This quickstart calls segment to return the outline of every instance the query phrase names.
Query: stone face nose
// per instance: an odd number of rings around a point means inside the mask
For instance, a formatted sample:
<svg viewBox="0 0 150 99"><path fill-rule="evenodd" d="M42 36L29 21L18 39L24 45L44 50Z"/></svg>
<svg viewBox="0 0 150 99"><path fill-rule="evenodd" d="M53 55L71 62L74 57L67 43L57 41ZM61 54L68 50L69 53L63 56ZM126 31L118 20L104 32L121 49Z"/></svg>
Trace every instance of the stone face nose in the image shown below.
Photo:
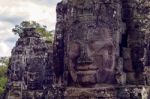
<svg viewBox="0 0 150 99"><path fill-rule="evenodd" d="M80 54L80 56L77 60L77 64L82 65L89 65L93 63L89 56L88 55L87 51L84 49L83 48Z"/></svg>

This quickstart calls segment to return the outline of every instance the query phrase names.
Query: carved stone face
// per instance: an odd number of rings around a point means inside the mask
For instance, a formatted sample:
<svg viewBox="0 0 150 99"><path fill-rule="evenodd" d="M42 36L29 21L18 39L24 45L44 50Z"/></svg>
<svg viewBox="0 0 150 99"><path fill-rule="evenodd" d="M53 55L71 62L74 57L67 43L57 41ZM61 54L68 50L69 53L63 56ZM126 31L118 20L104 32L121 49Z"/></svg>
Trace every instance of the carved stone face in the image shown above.
<svg viewBox="0 0 150 99"><path fill-rule="evenodd" d="M44 66L44 61L40 61L43 59L39 58L31 58L27 60L28 65L27 63L27 69L26 73L27 77L24 79L28 79L26 81L28 89L35 90L42 89L42 85L44 78L44 73L43 72L45 67ZM38 64L35 63L39 62L38 63Z"/></svg>
<svg viewBox="0 0 150 99"><path fill-rule="evenodd" d="M37 72L28 72L27 75L27 85L28 89L34 90L41 89L42 89L42 85L41 82L42 84L41 79L39 75L41 74Z"/></svg>
<svg viewBox="0 0 150 99"><path fill-rule="evenodd" d="M70 37L70 42L68 47L69 51L68 50L69 57L72 61L72 63L71 65L76 69L78 77L79 82L82 83L112 83L113 79L114 80L113 76L115 63L115 47L114 42L111 35L111 31L109 28L102 26L103 27L85 25L81 25L79 29L79 31L74 31Z"/></svg>

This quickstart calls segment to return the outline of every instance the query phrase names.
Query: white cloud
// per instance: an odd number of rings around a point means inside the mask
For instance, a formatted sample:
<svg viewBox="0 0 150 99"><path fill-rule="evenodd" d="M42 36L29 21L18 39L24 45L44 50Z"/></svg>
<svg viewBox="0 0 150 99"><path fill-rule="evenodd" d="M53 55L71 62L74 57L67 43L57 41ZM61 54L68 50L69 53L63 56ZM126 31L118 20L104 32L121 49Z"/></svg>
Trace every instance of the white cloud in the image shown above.
<svg viewBox="0 0 150 99"><path fill-rule="evenodd" d="M1 42L0 43L0 57L3 56L10 56L11 52L11 50L8 45L5 44L7 43Z"/></svg>
<svg viewBox="0 0 150 99"><path fill-rule="evenodd" d="M47 6L41 5L37 5L33 3L27 2L27 6L23 4L21 4L23 8L22 10L27 13L28 13L28 19L30 20L34 20L44 25L45 25L50 29L54 29L55 27L56 26L51 26L51 23L55 23L56 21L55 6L51 6L51 8Z"/></svg>
<svg viewBox="0 0 150 99"><path fill-rule="evenodd" d="M56 18L56 14L55 11L57 2L62 1L60 0L0 0L0 56L6 56L10 55L10 51L15 43L15 39L17 38L11 31L13 27L17 24L21 23L21 21L26 20L33 20L43 25L46 25L49 30L55 29ZM5 42L9 39L13 39L12 42Z"/></svg>
<svg viewBox="0 0 150 99"><path fill-rule="evenodd" d="M2 42L2 40L5 44L4 40L5 41L10 38L16 38L17 36L12 33L12 28L14 27L11 23L5 22L0 22L0 42Z"/></svg>
<svg viewBox="0 0 150 99"><path fill-rule="evenodd" d="M33 20L38 22L44 25L48 25L46 26L50 29L54 29L55 26L52 26L51 23L56 23L56 12L55 14L56 5L52 5L49 7L43 4L44 5L40 5L39 3L32 2L37 0L29 1L31 0L27 0L21 1L23 0L17 0L10 2L8 2L10 0L3 1L5 0L0 0L0 15L11 16L11 17L15 16L19 16L23 17L24 20ZM7 5L5 4L7 1L8 4ZM9 5L11 6L8 6Z"/></svg>

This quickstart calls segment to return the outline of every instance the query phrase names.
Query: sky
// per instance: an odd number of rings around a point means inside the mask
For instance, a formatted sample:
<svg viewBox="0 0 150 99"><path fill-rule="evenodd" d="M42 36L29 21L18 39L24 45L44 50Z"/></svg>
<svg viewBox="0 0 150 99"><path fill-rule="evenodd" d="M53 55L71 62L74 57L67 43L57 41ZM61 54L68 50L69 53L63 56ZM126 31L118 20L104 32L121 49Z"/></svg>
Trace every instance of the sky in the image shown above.
<svg viewBox="0 0 150 99"><path fill-rule="evenodd" d="M16 42L18 38L18 36L13 34L12 29L13 28L17 25L21 23L22 21L31 20L35 21L41 24L42 25L46 25L48 29L49 30L53 30L55 29L56 19L56 4L62 0L0 0L0 57L9 56L11 55L11 51L13 47L14 47Z"/></svg>

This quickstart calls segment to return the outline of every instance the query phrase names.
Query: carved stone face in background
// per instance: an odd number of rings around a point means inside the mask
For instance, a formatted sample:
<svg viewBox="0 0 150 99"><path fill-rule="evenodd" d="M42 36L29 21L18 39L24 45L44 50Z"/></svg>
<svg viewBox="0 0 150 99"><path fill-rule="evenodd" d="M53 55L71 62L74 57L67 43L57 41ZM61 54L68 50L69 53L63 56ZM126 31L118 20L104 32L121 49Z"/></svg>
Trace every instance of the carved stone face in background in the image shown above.
<svg viewBox="0 0 150 99"><path fill-rule="evenodd" d="M72 41L69 43L68 50L69 50L68 53L71 64L69 64L70 66L75 68L77 73L78 79L80 83L112 83L113 79L114 80L113 76L115 63L115 46L112 37L111 33L112 34L111 30L107 27L102 25L100 26L83 24L79 24L74 27L79 28L75 30L72 30L73 32L70 36L69 40Z"/></svg>
<svg viewBox="0 0 150 99"><path fill-rule="evenodd" d="M45 69L44 65L44 61L45 60L41 61L42 58L31 58L27 60L27 66L26 75L24 79L26 79L26 82L28 89L32 90L36 90L41 89L43 88L42 84L43 84L44 75L43 70L45 73L44 67ZM35 64L37 62L40 64Z"/></svg>

